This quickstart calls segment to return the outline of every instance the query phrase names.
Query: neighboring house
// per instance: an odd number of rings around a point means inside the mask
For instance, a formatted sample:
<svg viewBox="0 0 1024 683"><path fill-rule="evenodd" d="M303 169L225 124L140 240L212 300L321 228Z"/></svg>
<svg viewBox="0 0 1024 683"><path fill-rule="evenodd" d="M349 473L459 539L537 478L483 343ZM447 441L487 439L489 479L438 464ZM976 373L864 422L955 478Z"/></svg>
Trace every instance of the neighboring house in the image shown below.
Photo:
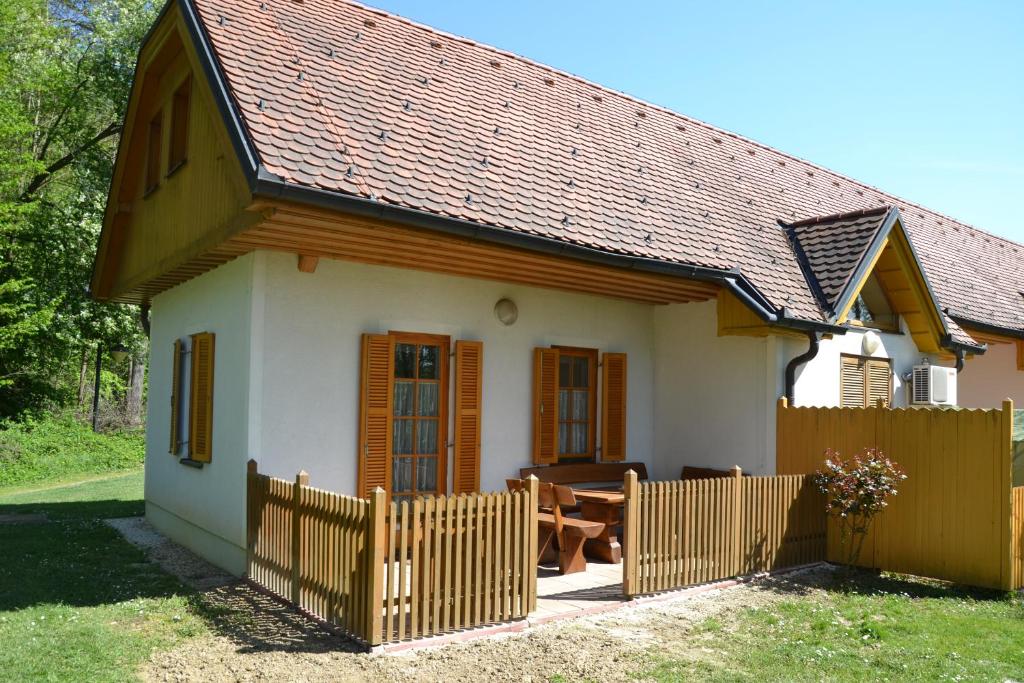
<svg viewBox="0 0 1024 683"><path fill-rule="evenodd" d="M392 496L499 489L526 464L596 459L644 461L654 478L676 478L683 464L773 472L776 400L786 393L799 405L907 404L904 375L923 359L949 366L967 358L960 382L961 403L994 406L1007 394L1024 401L1022 247L747 139L513 55L354 4L316 0L175 0L168 5L142 48L97 257L92 293L99 299L146 304L152 317L146 481L147 516L158 527L235 573L244 569L244 462L255 457L262 471L288 479L304 468L316 486L354 495L382 485Z"/></svg>

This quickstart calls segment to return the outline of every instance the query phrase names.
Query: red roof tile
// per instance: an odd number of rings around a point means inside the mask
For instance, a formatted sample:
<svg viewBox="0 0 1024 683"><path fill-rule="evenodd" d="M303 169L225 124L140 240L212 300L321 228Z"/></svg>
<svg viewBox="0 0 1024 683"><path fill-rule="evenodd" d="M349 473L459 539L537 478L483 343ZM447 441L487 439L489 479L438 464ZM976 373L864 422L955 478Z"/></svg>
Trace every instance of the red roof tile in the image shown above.
<svg viewBox="0 0 1024 683"><path fill-rule="evenodd" d="M617 253L725 269L738 267L774 305L809 320L825 318L783 230L776 223L815 215L897 205L943 305L964 317L1024 330L1022 247L742 137L494 48L434 30L401 18L341 0L193 0L264 167L288 182L359 196Z"/></svg>

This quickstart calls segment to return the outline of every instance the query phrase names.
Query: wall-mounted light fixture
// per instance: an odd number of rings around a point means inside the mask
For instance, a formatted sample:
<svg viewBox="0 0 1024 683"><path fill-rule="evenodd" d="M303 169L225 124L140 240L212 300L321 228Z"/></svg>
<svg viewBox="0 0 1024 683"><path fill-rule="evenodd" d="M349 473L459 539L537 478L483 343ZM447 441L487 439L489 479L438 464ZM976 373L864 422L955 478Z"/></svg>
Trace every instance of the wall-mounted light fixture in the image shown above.
<svg viewBox="0 0 1024 683"><path fill-rule="evenodd" d="M508 298L502 298L496 302L494 309L494 313L496 317L503 325L510 326L516 322L518 317L518 308L515 302Z"/></svg>
<svg viewBox="0 0 1024 683"><path fill-rule="evenodd" d="M864 334L862 342L862 347L864 355L871 356L877 351L881 344L881 340L878 334L873 331L869 331Z"/></svg>

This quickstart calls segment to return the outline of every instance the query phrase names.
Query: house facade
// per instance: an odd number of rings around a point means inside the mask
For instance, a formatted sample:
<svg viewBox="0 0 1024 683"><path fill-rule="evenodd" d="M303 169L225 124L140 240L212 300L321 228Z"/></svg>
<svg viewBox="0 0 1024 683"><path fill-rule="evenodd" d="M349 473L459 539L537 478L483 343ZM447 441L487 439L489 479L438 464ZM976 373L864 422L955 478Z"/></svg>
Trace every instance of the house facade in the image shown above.
<svg viewBox="0 0 1024 683"><path fill-rule="evenodd" d="M684 465L775 472L775 407L780 395L799 405L910 405L910 373L923 363L950 368L957 379L953 404L992 408L1008 396L1024 402L1024 309L1021 247L751 141L515 56L351 3L230 0L172 0L142 48L92 283L96 298L139 303L152 322L146 474L146 515L155 526L232 572L245 570L245 461L254 457L263 472L286 479L305 469L314 486L356 496L380 486L393 498L499 489L524 466L591 461L642 461L654 479L675 479Z"/></svg>

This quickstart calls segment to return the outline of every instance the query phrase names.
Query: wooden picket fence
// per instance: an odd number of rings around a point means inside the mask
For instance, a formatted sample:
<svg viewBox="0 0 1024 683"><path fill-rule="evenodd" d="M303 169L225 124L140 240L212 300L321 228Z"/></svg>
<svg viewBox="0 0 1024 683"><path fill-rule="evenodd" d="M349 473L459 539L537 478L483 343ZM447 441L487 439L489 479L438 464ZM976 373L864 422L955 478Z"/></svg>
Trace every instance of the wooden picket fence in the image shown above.
<svg viewBox="0 0 1024 683"><path fill-rule="evenodd" d="M249 461L247 477L247 533L248 579L369 646L422 637L523 618L536 606L537 491L535 479L524 491L425 498L388 504L381 489L365 500L309 487L308 475L301 471L293 483L258 473L255 461Z"/></svg>
<svg viewBox="0 0 1024 683"><path fill-rule="evenodd" d="M426 498L390 504L387 525L389 548L387 556L383 638L385 642L429 636L492 623L500 623L524 618L536 604L537 529L536 516L536 480L532 490Z"/></svg>
<svg viewBox="0 0 1024 683"><path fill-rule="evenodd" d="M650 593L737 576L825 560L826 547L826 520L823 497L805 476L742 477L739 468L734 468L732 477L697 480L639 483L634 472L627 473L625 485L626 503L624 526L624 593L628 596Z"/></svg>
<svg viewBox="0 0 1024 683"><path fill-rule="evenodd" d="M1021 586L1024 573L1013 574L1012 561L1014 544L1012 532L1012 429L1014 414L1012 401L1005 401L1001 409L983 410L872 407L868 408L789 407L784 398L779 400L777 416L777 471L786 474L809 474L822 467L828 449L833 449L843 457L851 457L866 448L876 448L898 463L909 476L883 513L875 520L865 542L859 561L863 566L1006 590ZM829 560L841 560L836 534L831 534Z"/></svg>
<svg viewBox="0 0 1024 683"><path fill-rule="evenodd" d="M1012 588L1024 588L1024 486L1013 487L1012 494L1012 507L1011 538L1012 548L1011 559L1013 578Z"/></svg>

